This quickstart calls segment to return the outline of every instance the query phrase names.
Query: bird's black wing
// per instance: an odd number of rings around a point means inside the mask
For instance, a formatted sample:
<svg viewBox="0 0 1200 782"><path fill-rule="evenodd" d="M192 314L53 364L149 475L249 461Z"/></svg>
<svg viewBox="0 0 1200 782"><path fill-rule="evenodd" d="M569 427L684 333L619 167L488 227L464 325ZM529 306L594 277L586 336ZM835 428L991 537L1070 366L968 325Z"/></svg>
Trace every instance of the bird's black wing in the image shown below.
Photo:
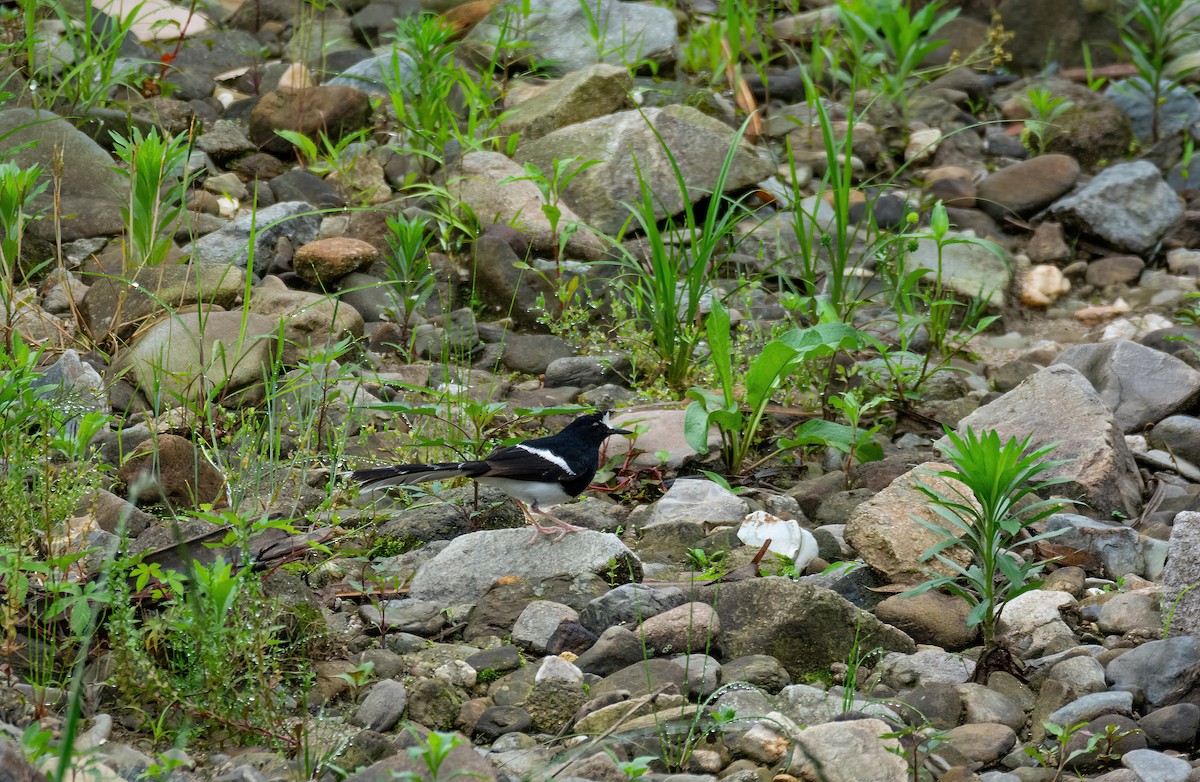
<svg viewBox="0 0 1200 782"><path fill-rule="evenodd" d="M535 481L562 481L577 477L580 473L568 465L565 460L546 450L533 447L531 443L523 443L517 445L500 447L488 454L482 461L490 467L486 473L472 477L503 477Z"/></svg>

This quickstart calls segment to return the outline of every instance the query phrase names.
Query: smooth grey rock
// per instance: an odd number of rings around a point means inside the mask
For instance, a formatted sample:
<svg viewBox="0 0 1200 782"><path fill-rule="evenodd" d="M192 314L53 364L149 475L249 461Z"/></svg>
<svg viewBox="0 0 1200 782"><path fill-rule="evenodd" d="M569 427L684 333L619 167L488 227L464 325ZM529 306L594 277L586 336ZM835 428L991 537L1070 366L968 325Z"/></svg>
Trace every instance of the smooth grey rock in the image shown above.
<svg viewBox="0 0 1200 782"><path fill-rule="evenodd" d="M1073 632L1062 618L1061 609L1077 605L1077 601L1068 593L1055 591L1031 590L1020 595L1006 603L997 624L997 634L1024 658L1036 658L1073 648L1077 643Z"/></svg>
<svg viewBox="0 0 1200 782"><path fill-rule="evenodd" d="M220 230L202 237L184 249L198 263L232 264L245 269L249 261L248 249L253 227L254 233L254 273L258 275L267 274L274 259L276 242L286 237L295 248L317 239L321 216L315 213L311 204L299 201L286 201L257 211L256 215L247 215L236 219Z"/></svg>
<svg viewBox="0 0 1200 782"><path fill-rule="evenodd" d="M580 614L579 618L582 625L596 634L614 625L631 625L684 604L687 598L681 589L671 586L657 587L639 583L621 584L607 593L591 601Z"/></svg>
<svg viewBox="0 0 1200 782"><path fill-rule="evenodd" d="M445 624L445 618L442 613L440 605L432 602L405 599L383 601L381 608L371 604L359 605L359 616L368 626L377 628L382 632L404 632L424 636L435 635Z"/></svg>
<svg viewBox="0 0 1200 782"><path fill-rule="evenodd" d="M954 686L963 702L963 723L996 723L1006 725L1016 731L1022 730L1026 720L1025 712L1021 704L1014 698L980 684L965 683Z"/></svg>
<svg viewBox="0 0 1200 782"><path fill-rule="evenodd" d="M645 528L671 523L690 522L702 524L740 523L749 511L748 502L710 480L689 478L685 480L677 480L663 496L652 505L641 526Z"/></svg>
<svg viewBox="0 0 1200 782"><path fill-rule="evenodd" d="M1114 689L1122 689L1141 694L1148 706L1155 708L1188 700L1196 693L1196 686L1200 679L1200 638L1192 636L1181 636L1147 642L1117 657L1109 663L1106 669L1106 677Z"/></svg>
<svg viewBox="0 0 1200 782"><path fill-rule="evenodd" d="M564 201L557 204L560 213L557 234L543 210L547 203L546 197L534 182L529 180L525 169L504 154L486 151L472 151L448 165L444 173L447 188L455 200L461 202L482 218L486 216L488 221L516 226L537 252L548 258L556 255L564 226L580 222L580 216ZM603 255L605 248L594 234L588 231L578 231L570 235L565 251L570 259L597 260ZM547 272L553 277L559 270L551 264ZM549 177L554 169L543 169ZM532 278L535 274L529 271L526 278Z"/></svg>
<svg viewBox="0 0 1200 782"><path fill-rule="evenodd" d="M565 625L578 624L578 614L574 609L562 604L544 600L536 600L530 602L521 613L512 629L512 643L537 655L552 654L560 650L559 646Z"/></svg>
<svg viewBox="0 0 1200 782"><path fill-rule="evenodd" d="M1094 657L1077 655L1065 659L1053 665L1049 672L1047 678L1062 684L1070 691L1080 696L1087 694L1101 692L1106 690L1106 684L1104 667Z"/></svg>
<svg viewBox="0 0 1200 782"><path fill-rule="evenodd" d="M1058 443L1047 458L1066 462L1041 474L1040 478L1065 478L1065 482L1053 487L1054 494L1070 498L1080 498L1097 514L1108 515L1118 510L1128 518L1137 517L1141 507L1142 481L1131 453L1111 411L1082 374L1068 365L1059 364L1039 370L1014 389L962 419L957 427L961 433L969 427L978 432L994 428L1002 439L1031 437L1031 448Z"/></svg>
<svg viewBox="0 0 1200 782"><path fill-rule="evenodd" d="M501 134L507 136L515 132L520 134L521 140L531 140L568 125L592 119L632 107L631 98L633 83L628 69L618 65L596 64L569 73L565 77L537 89L531 96L516 103L506 114L501 123Z"/></svg>
<svg viewBox="0 0 1200 782"><path fill-rule="evenodd" d="M690 697L705 698L714 693L722 680L722 665L708 654L694 653L675 657L672 661L684 669L686 685L684 693Z"/></svg>
<svg viewBox="0 0 1200 782"><path fill-rule="evenodd" d="M1137 749L1121 755L1121 764L1136 773L1140 782L1188 782L1191 775L1191 766L1184 758L1172 757L1151 749Z"/></svg>
<svg viewBox="0 0 1200 782"><path fill-rule="evenodd" d="M1200 373L1172 355L1126 340L1117 340L1112 342L1074 345L1063 350L1054 360L1053 364L1067 364L1076 368L1086 377L1106 404L1113 410L1115 419L1125 433L1134 433L1171 415L1191 408L1200 397Z"/></svg>
<svg viewBox="0 0 1200 782"><path fill-rule="evenodd" d="M9 152L5 160L25 169L38 164L43 172L39 180L48 183L55 168L55 157L61 155L62 187L49 186L33 202L34 211L44 210L53 213L56 188L60 194L62 221L40 220L31 222L27 231L48 241L55 241L55 226L61 226L63 241L70 241L82 238L121 234L125 223L120 210L128 206L129 180L115 169L112 156L93 140L66 120L51 112L24 108L6 108L0 112L0 136Z"/></svg>
<svg viewBox="0 0 1200 782"><path fill-rule="evenodd" d="M130 347L120 352L110 371L114 377L128 371L127 377L156 409L178 406L181 400L205 400L213 388L221 388L223 404L256 404L263 396L263 380L272 370L277 339L274 320L257 315L232 312L185 312L158 322L139 335Z"/></svg>
<svg viewBox="0 0 1200 782"><path fill-rule="evenodd" d="M804 778L820 779L824 782L861 782L866 779L875 782L905 782L908 778L906 763L899 755L900 745L896 738L881 738L894 730L887 723L876 719L864 719L846 722L833 722L806 728L795 735L792 753L786 769L788 773Z"/></svg>
<svg viewBox="0 0 1200 782"><path fill-rule="evenodd" d="M499 577L516 576L537 580L560 574L574 575L584 573L607 574L613 560L618 564L614 571L618 578L641 578L641 565L636 556L614 535L589 531L575 532L556 542L542 537L531 546L529 532L526 528L477 532L458 537L417 571L410 586L410 597L450 605L476 601Z"/></svg>
<svg viewBox="0 0 1200 782"><path fill-rule="evenodd" d="M644 643L640 636L624 626L612 626L603 631L594 644L577 658L576 665L586 673L604 676L610 675L649 656Z"/></svg>
<svg viewBox="0 0 1200 782"><path fill-rule="evenodd" d="M975 663L969 659L937 649L924 649L910 655L888 654L877 667L882 682L896 691L930 683L940 683L959 684L969 681L975 669Z"/></svg>
<svg viewBox="0 0 1200 782"><path fill-rule="evenodd" d="M1147 160L1114 165L1102 171L1078 191L1055 202L1050 208L1050 213L1062 221L1100 239L1116 248L1140 254L1152 248L1183 214L1183 207L1175 193L1165 182L1156 166Z"/></svg>
<svg viewBox="0 0 1200 782"><path fill-rule="evenodd" d="M1193 703L1179 703L1157 709L1138 720L1139 727L1144 731L1151 747L1190 747L1194 742L1200 726L1200 706Z"/></svg>
<svg viewBox="0 0 1200 782"><path fill-rule="evenodd" d="M514 158L521 164L532 164L544 171L551 170L552 160L578 156L585 150L588 158L602 162L579 173L564 190L563 199L593 229L614 236L630 215L629 204L640 200L640 185L631 173L634 158L654 195L655 216L661 219L683 211L684 197L663 146L670 150L687 186L687 200L694 202L710 194L735 136L731 128L691 107L674 105L617 113L562 128L519 147ZM767 178L774 169L743 143L739 146L723 186L727 192L737 190Z"/></svg>
<svg viewBox="0 0 1200 782"><path fill-rule="evenodd" d="M1130 574L1144 575L1145 563L1141 555L1138 532L1118 523L1099 521L1078 514L1058 513L1050 516L1045 523L1048 531L1067 530L1054 538L1056 544L1070 546L1096 556L1103 565L1105 576L1114 579Z"/></svg>
<svg viewBox="0 0 1200 782"><path fill-rule="evenodd" d="M1003 304L1007 291L1013 280L1015 267L1011 256L997 244L988 245L972 242L943 245L940 257L941 283L946 287L967 297L971 297L990 307L998 307ZM931 282L938 276L939 260L937 242L932 239L918 240L917 249L910 253L908 261L911 269L922 268L929 270L924 279ZM960 237L954 232L949 232L948 238Z"/></svg>
<svg viewBox="0 0 1200 782"><path fill-rule="evenodd" d="M1106 601L1101 609L1097 623L1102 633L1122 635L1132 631L1141 631L1160 632L1162 627L1162 618L1159 611L1159 594L1144 592L1129 592L1119 594Z"/></svg>
<svg viewBox="0 0 1200 782"><path fill-rule="evenodd" d="M552 361L546 366L544 384L549 387L573 386L583 388L588 388L608 383L621 382L631 372L632 366L627 355L618 353L600 355L563 357Z"/></svg>
<svg viewBox="0 0 1200 782"><path fill-rule="evenodd" d="M1200 511L1184 511L1176 514L1172 525L1166 564L1161 577L1163 587L1162 608L1164 619L1170 617L1169 632L1173 635L1191 636L1200 634L1200 589L1192 589L1193 585L1200 582Z"/></svg>
<svg viewBox="0 0 1200 782"><path fill-rule="evenodd" d="M676 653L690 654L705 651L715 645L720 633L720 625L718 615L707 603L691 602L661 613L642 622L639 633L646 646L647 653L657 655Z"/></svg>
<svg viewBox="0 0 1200 782"><path fill-rule="evenodd" d="M353 716L352 723L373 731L384 732L390 731L399 721L407 705L407 689L402 682L391 679L384 679L371 686L362 702Z"/></svg>
<svg viewBox="0 0 1200 782"><path fill-rule="evenodd" d="M624 66L643 61L663 63L674 60L678 24L667 8L609 0L588 0L586 7L575 0L530 0L525 3L507 0L494 8L490 15L472 29L466 39L467 44L486 53L492 50L503 40L507 51L500 56L503 61L508 56L523 62L534 58L551 75L568 74L598 62ZM520 19L519 24L514 27L507 23L510 18Z"/></svg>
<svg viewBox="0 0 1200 782"><path fill-rule="evenodd" d="M1187 415L1171 415L1159 421L1148 434L1148 444L1195 464L1200 464L1200 418Z"/></svg>
<svg viewBox="0 0 1200 782"><path fill-rule="evenodd" d="M1152 142L1154 99L1148 81L1139 76L1110 83L1103 92L1129 119L1132 130L1143 142ZM1158 108L1158 138L1166 138L1200 120L1200 100L1182 85L1164 82Z"/></svg>
<svg viewBox="0 0 1200 782"><path fill-rule="evenodd" d="M353 87L369 94L375 94L391 97L393 88L398 84L406 101L416 97L419 92L419 86L415 85L415 66L410 56L397 47L388 46L377 49L373 56L360 60L339 73L326 80L325 84Z"/></svg>
<svg viewBox="0 0 1200 782"><path fill-rule="evenodd" d="M229 309L245 290L245 270L224 264L188 263L143 267L128 275L111 275L94 279L79 304L79 311L93 339L101 340L113 333L126 340L149 319L155 319L189 305L216 306Z"/></svg>
<svg viewBox="0 0 1200 782"><path fill-rule="evenodd" d="M777 693L791 681L791 676L775 657L769 655L747 655L727 661L722 667L724 682L745 682L770 693Z"/></svg>
<svg viewBox="0 0 1200 782"><path fill-rule="evenodd" d="M827 672L834 662L845 662L853 647L912 653L916 651L915 645L907 635L882 623L870 613L863 611L830 590L778 577L765 577L728 583L699 591L697 598L712 602L719 616L721 631L718 645L725 658L754 654L772 654L795 678L810 673ZM778 643L781 638L792 639L786 644Z"/></svg>

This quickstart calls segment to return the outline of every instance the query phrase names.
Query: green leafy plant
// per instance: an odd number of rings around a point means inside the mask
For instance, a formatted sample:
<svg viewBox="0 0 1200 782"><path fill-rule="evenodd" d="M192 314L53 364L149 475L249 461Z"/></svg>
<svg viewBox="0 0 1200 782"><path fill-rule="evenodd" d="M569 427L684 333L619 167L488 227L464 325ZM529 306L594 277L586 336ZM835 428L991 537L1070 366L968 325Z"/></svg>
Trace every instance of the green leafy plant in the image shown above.
<svg viewBox="0 0 1200 782"><path fill-rule="evenodd" d="M128 139L114 132L112 136L116 153L126 165L115 169L129 179L130 191L128 204L122 210L126 222L125 249L127 267L162 264L168 257L177 225L184 212L188 178L186 174L191 142L187 136L162 137L156 127L144 136L139 128L134 127Z"/></svg>
<svg viewBox="0 0 1200 782"><path fill-rule="evenodd" d="M831 356L838 351L854 349L861 345L859 332L842 322L824 323L808 328L791 330L767 343L751 363L743 378L735 378L728 311L715 299L706 322L712 363L720 388L719 394L695 386L686 393L692 401L685 412L685 435L690 446L699 452L707 452L709 427L716 426L722 441L722 453L726 467L731 473L740 474L748 457L758 445L759 434L770 401L807 362ZM812 419L804 423L789 437L780 440L777 448L754 464L760 463L786 450L803 445L841 444L843 449L865 460L882 457L870 439L857 430L831 421Z"/></svg>
<svg viewBox="0 0 1200 782"><path fill-rule="evenodd" d="M867 74L878 73L885 93L904 107L911 80L927 57L946 42L933 38L937 31L956 17L959 10L945 11L943 2L930 2L914 12L904 0L848 0L838 4L838 13L848 46L853 54L857 67Z"/></svg>
<svg viewBox="0 0 1200 782"><path fill-rule="evenodd" d="M389 274L389 289L394 305L394 321L401 327L404 343L401 347L411 353L412 323L414 317L436 291L436 278L428 256L428 245L430 240L428 219L419 215L410 217L401 214L386 217L387 239L390 252L385 258Z"/></svg>
<svg viewBox="0 0 1200 782"><path fill-rule="evenodd" d="M1049 143L1058 133L1060 129L1056 122L1066 111L1073 107L1073 102L1063 96L1056 96L1048 89L1029 89L1022 101L1032 116L1025 120L1021 136L1022 142L1031 153L1040 155L1044 153Z"/></svg>
<svg viewBox="0 0 1200 782"><path fill-rule="evenodd" d="M865 331L862 338L879 353L879 371L869 367L859 372L875 384L897 404L903 405L919 396L921 387L935 374L952 368L952 362L974 338L991 326L999 316L986 315L986 291L964 303L958 300L946 283L943 268L945 248L957 244L977 244L1002 257L1002 251L994 243L971 236L950 235L949 219L944 205L938 201L931 210L929 231L911 236L911 241L933 242L935 247L935 269L908 268L903 254L893 256L893 267L888 274L895 282L891 300L898 319L898 344L887 342ZM910 345L923 326L930 344L921 354L911 350Z"/></svg>
<svg viewBox="0 0 1200 782"><path fill-rule="evenodd" d="M567 244L579 228L579 224L571 221L562 226L562 194L574 178L587 169L599 164L600 160L584 160L574 157L561 159L553 158L549 174L530 162L524 165L525 175L504 178L501 184L513 181L528 181L534 184L542 195L544 200L541 210L549 222L554 246L555 288L562 287L562 260ZM569 288L559 302L559 311L562 312L578 284L577 279L574 286Z"/></svg>
<svg viewBox="0 0 1200 782"><path fill-rule="evenodd" d="M638 201L629 206L634 222L644 236L648 259L644 262L622 243L611 240L620 257L618 283L630 304L634 317L649 329L652 348L659 358L662 376L670 389L683 390L696 365L696 351L704 337L701 315L703 304L714 297L714 281L720 269L722 257L735 247L734 230L746 211L742 203L724 196L724 187L746 127L744 123L733 139L714 184L703 220L699 218L694 196L675 158L656 129L650 124L674 175L683 207L682 217L659 218L659 197L653 192L636 159L634 163L640 194Z"/></svg>
<svg viewBox="0 0 1200 782"><path fill-rule="evenodd" d="M975 671L976 680L986 681L987 674L1007 663L1006 652L996 641L996 627L1006 603L1041 584L1036 578L1046 563L1030 558L1019 558L1012 550L1019 545L1029 545L1061 534L1065 529L1031 535L1030 528L1060 509L1060 504L1050 499L1021 504L1023 498L1064 482L1064 478L1037 479L1042 475L1066 462L1045 460L1053 445L1030 450L1031 437L1019 442L1014 437L1003 443L994 429L979 435L969 428L963 436L946 429L947 444L940 448L953 468L934 473L956 487L943 492L919 481L916 488L929 499L930 507L941 521L918 521L943 539L924 553L923 559L935 558L953 571L953 575L939 575L904 593L910 596L941 588L967 601L971 608L967 621L969 627L980 626L984 647ZM970 564L964 565L943 553L957 545L970 554Z"/></svg>
<svg viewBox="0 0 1200 782"><path fill-rule="evenodd" d="M11 355L13 350L12 337L14 330L13 322L17 304L15 296L17 283L23 276L19 267L23 237L27 226L37 216L33 212L33 201L46 189L48 182L38 182L43 170L35 165L28 168L22 168L11 162L0 162L0 302L2 322L0 326L6 351Z"/></svg>
<svg viewBox="0 0 1200 782"><path fill-rule="evenodd" d="M24 28L23 61L28 80L33 88L27 91L37 105L48 107L61 113L85 112L93 107L105 105L117 88L139 89L143 77L139 69L150 61L141 58L122 56L122 45L144 12L143 4L139 3L127 14L120 16L110 13L101 16L92 3L76 7L33 0L19 0L20 18ZM47 37L41 29L47 9L62 30L63 46L37 45Z"/></svg>
<svg viewBox="0 0 1200 782"><path fill-rule="evenodd" d="M352 166L357 156L351 149L357 144L362 144L367 140L368 132L363 130L343 136L334 141L322 130L318 135L319 144L305 134L290 130L276 129L275 133L292 145L296 151L300 164L316 175L323 176L338 172L344 172Z"/></svg>
<svg viewBox="0 0 1200 782"><path fill-rule="evenodd" d="M924 765L936 748L947 741L947 731L934 729L924 717L920 724L906 724L891 732L883 734L879 738L898 740L900 746L894 749L889 747L889 751L893 751L907 761L911 782L922 782L922 772Z"/></svg>
<svg viewBox="0 0 1200 782"><path fill-rule="evenodd" d="M337 674L336 678L346 682L350 686L352 695L352 699L357 700L358 695L361 691L372 679L374 675L374 662L367 660L356 666L351 670Z"/></svg>
<svg viewBox="0 0 1200 782"><path fill-rule="evenodd" d="M481 80L455 61L454 30L435 14L422 14L396 20L396 27L392 35L390 65L382 74L397 121L395 146L423 157L436 166L444 160L447 143L455 139L466 149L480 148L493 141L503 114L495 108L496 100Z"/></svg>
<svg viewBox="0 0 1200 782"><path fill-rule="evenodd" d="M631 760L617 762L617 767L625 776L625 778L631 782L643 776L649 772L651 768L651 764L656 758L653 756L639 756Z"/></svg>
<svg viewBox="0 0 1200 782"><path fill-rule="evenodd" d="M450 770L448 774L443 774L443 766L453 749L463 744L464 740L456 734L452 733L433 731L424 736L414 728L409 726L408 730L418 743L414 746L407 748L406 752L412 760L420 762L425 765L425 772L421 774L410 772L401 772L396 774L396 778L413 782L442 782L460 777L469 777L478 778L478 774L458 769Z"/></svg>
<svg viewBox="0 0 1200 782"><path fill-rule="evenodd" d="M171 570L165 580L156 580L153 568L137 568L139 557L117 561L112 586L114 596L108 626L115 682L123 704L134 705L149 721L164 719L178 731L190 724L201 730L219 726L237 735L269 739L290 746L296 739L277 730L282 706L276 684L284 675L285 648L281 639L277 611L262 593L261 577L250 568L239 569L219 555L209 566L193 561L186 574ZM143 613L135 596L145 591L162 596L158 612ZM262 526L243 520L232 534L242 542ZM229 514L221 518L227 521L237 518Z"/></svg>
<svg viewBox="0 0 1200 782"><path fill-rule="evenodd" d="M1120 755L1116 748L1117 741L1140 731L1136 730L1123 731L1113 724L1107 725L1104 733L1086 734L1086 743L1070 750L1071 741L1086 728L1087 723L1083 722L1070 725L1061 725L1045 720L1042 725L1048 737L1047 743L1029 745L1024 749L1025 753L1036 760L1043 767L1054 769L1055 773L1050 782L1060 782L1071 762L1081 757L1096 753L1097 760L1118 760Z"/></svg>
<svg viewBox="0 0 1200 782"><path fill-rule="evenodd" d="M1135 88L1144 92L1151 105L1151 143L1156 143L1160 138L1162 106L1166 95L1194 71L1196 66L1174 67L1173 58L1181 53L1191 37L1200 32L1200 24L1191 12L1191 5L1185 0L1135 0L1128 4L1129 10L1118 22L1123 46L1137 70L1141 81Z"/></svg>
<svg viewBox="0 0 1200 782"><path fill-rule="evenodd" d="M726 573L729 567L728 558L729 552L725 550L720 550L710 553L706 552L703 548L690 548L686 551L689 567L695 572L699 574L701 578L711 579L718 578Z"/></svg>

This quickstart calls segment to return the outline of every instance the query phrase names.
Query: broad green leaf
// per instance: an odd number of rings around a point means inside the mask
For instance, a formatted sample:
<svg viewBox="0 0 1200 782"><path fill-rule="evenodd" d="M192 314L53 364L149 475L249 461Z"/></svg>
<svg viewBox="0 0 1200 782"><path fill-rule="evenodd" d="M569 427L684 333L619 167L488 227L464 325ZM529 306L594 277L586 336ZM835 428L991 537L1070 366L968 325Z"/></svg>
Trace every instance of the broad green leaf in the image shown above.
<svg viewBox="0 0 1200 782"><path fill-rule="evenodd" d="M709 413L700 402L694 401L686 408L684 424L685 440L694 451L703 454L708 453Z"/></svg>

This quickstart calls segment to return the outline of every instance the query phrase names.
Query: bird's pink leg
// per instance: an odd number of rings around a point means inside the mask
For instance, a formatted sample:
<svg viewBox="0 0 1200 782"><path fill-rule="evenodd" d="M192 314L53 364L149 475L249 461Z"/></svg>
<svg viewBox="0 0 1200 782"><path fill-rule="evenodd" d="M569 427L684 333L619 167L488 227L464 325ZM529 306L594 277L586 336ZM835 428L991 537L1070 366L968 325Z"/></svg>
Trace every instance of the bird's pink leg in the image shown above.
<svg viewBox="0 0 1200 782"><path fill-rule="evenodd" d="M555 535L554 542L559 542L568 532L581 531L586 529L563 521L546 512L534 507L530 507L514 497L513 501L522 511L526 519L535 529L534 536L529 540L530 545L534 544L540 534ZM535 514L552 522L556 526L544 526L535 518Z"/></svg>

